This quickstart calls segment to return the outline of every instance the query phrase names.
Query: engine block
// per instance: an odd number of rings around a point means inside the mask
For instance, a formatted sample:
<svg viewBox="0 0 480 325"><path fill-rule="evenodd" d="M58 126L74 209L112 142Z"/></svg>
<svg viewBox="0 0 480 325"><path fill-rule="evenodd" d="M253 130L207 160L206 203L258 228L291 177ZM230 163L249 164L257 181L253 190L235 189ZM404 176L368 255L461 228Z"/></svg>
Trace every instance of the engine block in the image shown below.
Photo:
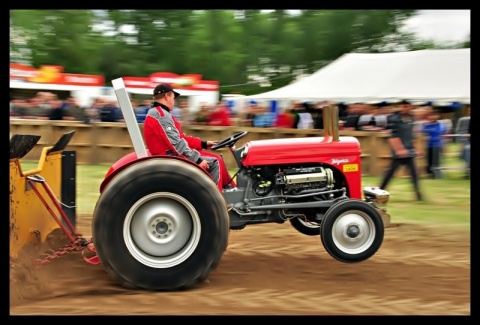
<svg viewBox="0 0 480 325"><path fill-rule="evenodd" d="M335 181L334 179L332 170L330 169L319 166L314 167L309 167L291 168L285 169L281 172L276 175L275 181L276 185L280 186L284 186L288 190L297 189L316 188L323 187L332 188Z"/></svg>

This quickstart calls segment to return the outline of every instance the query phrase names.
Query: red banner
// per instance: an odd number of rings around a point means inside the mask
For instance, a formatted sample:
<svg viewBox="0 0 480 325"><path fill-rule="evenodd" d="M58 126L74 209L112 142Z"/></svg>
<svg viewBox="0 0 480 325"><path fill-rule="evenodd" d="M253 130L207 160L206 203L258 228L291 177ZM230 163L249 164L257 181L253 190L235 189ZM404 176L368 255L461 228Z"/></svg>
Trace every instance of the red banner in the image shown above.
<svg viewBox="0 0 480 325"><path fill-rule="evenodd" d="M105 86L105 81L103 76L99 75L73 74L63 73L63 66L43 65L38 69L28 66L16 63L10 63L10 79L15 80L29 82L68 85L93 86ZM202 75L196 74L186 74L180 75L168 72L156 72L147 77L122 77L127 88L153 88L160 83L166 83L175 89L180 89L203 91L219 91L219 82L210 80L202 80Z"/></svg>
<svg viewBox="0 0 480 325"><path fill-rule="evenodd" d="M104 76L99 75L73 74L63 73L63 66L43 65L38 69L28 66L16 63L10 63L10 79L15 80L28 82L52 84L87 86L105 86Z"/></svg>
<svg viewBox="0 0 480 325"><path fill-rule="evenodd" d="M168 72L158 72L152 74L148 77L121 77L124 81L126 88L149 88L153 89L158 83L167 83L173 88L179 90L183 89L187 90L210 91L218 91L219 87L219 81L202 80L202 75L196 74L188 74L180 75Z"/></svg>

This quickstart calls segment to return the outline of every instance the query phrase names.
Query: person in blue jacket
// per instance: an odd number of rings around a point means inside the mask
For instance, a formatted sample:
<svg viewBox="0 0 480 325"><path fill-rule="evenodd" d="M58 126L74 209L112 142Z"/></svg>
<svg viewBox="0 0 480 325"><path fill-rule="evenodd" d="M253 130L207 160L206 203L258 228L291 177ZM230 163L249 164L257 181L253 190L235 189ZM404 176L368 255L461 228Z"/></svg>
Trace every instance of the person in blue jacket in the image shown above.
<svg viewBox="0 0 480 325"><path fill-rule="evenodd" d="M428 175L432 178L441 178L440 165L440 161L441 153L443 145L442 137L447 131L446 126L439 122L440 117L440 113L437 109L433 109L427 116L427 122L423 124L422 131L427 138L426 155L426 171Z"/></svg>

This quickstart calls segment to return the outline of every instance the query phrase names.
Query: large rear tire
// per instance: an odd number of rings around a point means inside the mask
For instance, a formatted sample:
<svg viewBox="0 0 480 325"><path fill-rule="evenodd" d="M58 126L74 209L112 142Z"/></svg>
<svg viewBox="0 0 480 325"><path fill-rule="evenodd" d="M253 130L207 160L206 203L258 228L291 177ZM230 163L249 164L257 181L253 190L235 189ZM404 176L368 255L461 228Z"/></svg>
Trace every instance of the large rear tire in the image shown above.
<svg viewBox="0 0 480 325"><path fill-rule="evenodd" d="M115 280L126 286L150 290L178 290L190 288L204 281L217 266L228 244L229 222L225 202L213 180L197 167L177 159L161 158L154 158L136 163L117 174L107 186L100 197L95 208L92 226L93 240L97 254L102 264Z"/></svg>
<svg viewBox="0 0 480 325"><path fill-rule="evenodd" d="M384 234L384 225L381 217L377 210L369 204L360 200L344 200L330 207L325 214L322 220L321 233L321 240L324 247L330 255L341 262L350 263L354 263L364 261L374 255L378 250L383 242Z"/></svg>

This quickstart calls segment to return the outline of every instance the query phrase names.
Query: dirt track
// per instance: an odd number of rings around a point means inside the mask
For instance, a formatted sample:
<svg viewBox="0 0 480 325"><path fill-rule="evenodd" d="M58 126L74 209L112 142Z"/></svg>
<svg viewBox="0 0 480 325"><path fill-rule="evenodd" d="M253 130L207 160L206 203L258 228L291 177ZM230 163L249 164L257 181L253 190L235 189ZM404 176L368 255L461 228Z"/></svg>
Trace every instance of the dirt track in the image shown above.
<svg viewBox="0 0 480 325"><path fill-rule="evenodd" d="M356 264L345 264L335 260L324 250L319 237L311 237L298 233L289 223L248 226L240 231L231 231L229 246L218 267L206 282L195 289L179 292L149 292L124 289L113 282L101 266L92 266L83 261L79 253L71 253L42 268L36 276L37 283L11 277L10 315L122 315L293 315L471 315L471 290L470 235L468 231L416 225L394 224L386 229L384 242L377 254L367 261ZM90 232L88 220L76 226L88 238Z"/></svg>

